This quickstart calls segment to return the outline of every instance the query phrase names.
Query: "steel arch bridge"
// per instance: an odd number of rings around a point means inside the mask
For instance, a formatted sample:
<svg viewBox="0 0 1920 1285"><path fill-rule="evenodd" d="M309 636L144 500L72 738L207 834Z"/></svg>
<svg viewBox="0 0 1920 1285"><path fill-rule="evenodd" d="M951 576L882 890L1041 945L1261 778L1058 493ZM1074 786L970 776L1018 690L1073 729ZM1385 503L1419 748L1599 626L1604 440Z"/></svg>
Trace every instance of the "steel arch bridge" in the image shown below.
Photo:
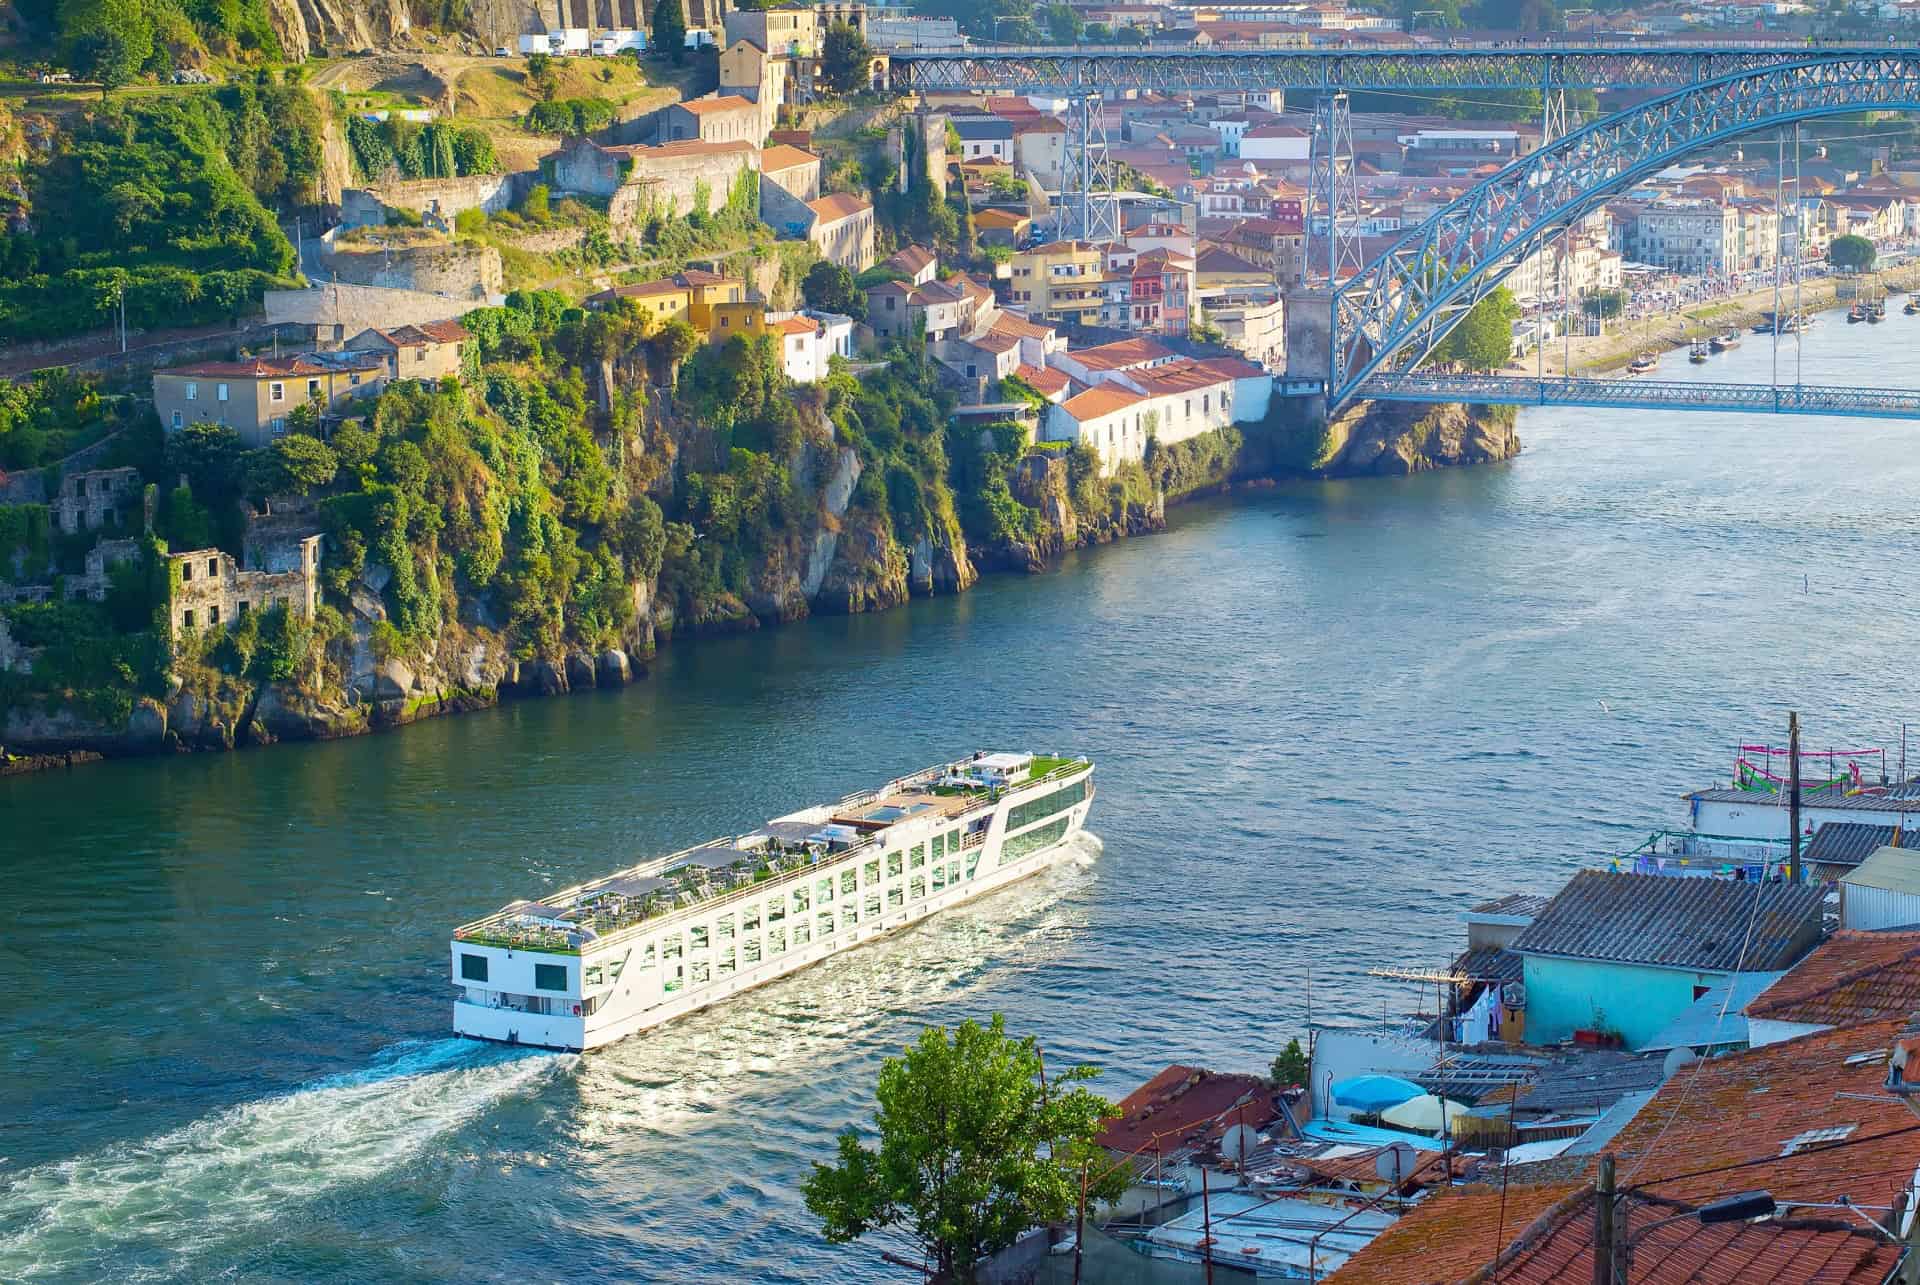
<svg viewBox="0 0 1920 1285"><path fill-rule="evenodd" d="M1754 70L1739 71L1671 92L1577 129L1510 165L1440 210L1337 288L1333 300L1327 404L1329 412L1361 396L1388 396L1465 313L1546 242L1606 200L1690 153L1740 136L1821 117L1865 110L1920 110L1920 50L1881 50L1840 54L1826 51Z"/></svg>

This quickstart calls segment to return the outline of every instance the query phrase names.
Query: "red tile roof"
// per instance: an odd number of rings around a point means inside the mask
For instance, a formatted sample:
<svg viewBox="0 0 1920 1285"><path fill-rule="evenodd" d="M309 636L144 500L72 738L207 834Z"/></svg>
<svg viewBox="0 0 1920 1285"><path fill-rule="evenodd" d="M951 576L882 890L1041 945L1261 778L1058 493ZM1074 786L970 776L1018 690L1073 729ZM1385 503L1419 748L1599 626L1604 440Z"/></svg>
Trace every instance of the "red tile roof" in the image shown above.
<svg viewBox="0 0 1920 1285"><path fill-rule="evenodd" d="M850 194L838 193L823 196L809 205L821 222L836 222L871 209L871 205L866 201Z"/></svg>
<svg viewBox="0 0 1920 1285"><path fill-rule="evenodd" d="M1064 372L1048 367L1036 367L1023 362L1014 371L1017 376L1044 396L1051 397L1066 390L1071 382Z"/></svg>
<svg viewBox="0 0 1920 1285"><path fill-rule="evenodd" d="M761 154L761 168L763 172L772 173L819 162L818 156L794 146L775 143L763 148Z"/></svg>
<svg viewBox="0 0 1920 1285"><path fill-rule="evenodd" d="M1044 341L1055 334L1053 327L1034 323L1028 318L1014 312L1002 311L995 319L992 329L1021 338L1027 338Z"/></svg>
<svg viewBox="0 0 1920 1285"><path fill-rule="evenodd" d="M1537 1220L1563 1202L1570 1205L1583 1198L1591 1183L1548 1186L1515 1186L1505 1190L1475 1186L1449 1189L1434 1195L1400 1219L1326 1278L1327 1285L1433 1285L1438 1282L1455 1282L1471 1276L1488 1263L1497 1245L1509 1244Z"/></svg>
<svg viewBox="0 0 1920 1285"><path fill-rule="evenodd" d="M1172 351L1149 338L1137 337L1068 353L1080 364L1090 370L1119 370L1165 360L1174 356Z"/></svg>
<svg viewBox="0 0 1920 1285"><path fill-rule="evenodd" d="M329 364L322 364L301 355L272 358L257 357L239 361L198 363L156 371L155 374L224 378L282 378L292 376L318 375L341 369L375 369L383 367L386 359L369 354L361 355L344 355Z"/></svg>
<svg viewBox="0 0 1920 1285"><path fill-rule="evenodd" d="M1920 1008L1920 932L1876 932L1842 931L1835 934L1746 1007L1747 1016L1780 1021L1838 1026L1904 1017Z"/></svg>
<svg viewBox="0 0 1920 1285"><path fill-rule="evenodd" d="M1109 1122L1096 1140L1104 1148L1127 1155L1171 1149L1189 1140L1223 1132L1226 1127L1240 1122L1258 1130L1278 1117L1264 1081L1249 1075L1217 1074L1189 1066L1172 1065L1119 1102L1120 1117ZM1070 412L1074 402L1117 390L1091 389L1066 404Z"/></svg>
<svg viewBox="0 0 1920 1285"><path fill-rule="evenodd" d="M933 252L917 245L910 245L895 252L884 261L886 266L914 274L936 263L936 257Z"/></svg>
<svg viewBox="0 0 1920 1285"><path fill-rule="evenodd" d="M472 337L457 320L442 320L417 324L415 328L436 342L462 342Z"/></svg>
<svg viewBox="0 0 1920 1285"><path fill-rule="evenodd" d="M1115 385L1108 384L1090 388L1060 404L1062 409L1075 420L1082 422L1122 410L1143 400L1143 395Z"/></svg>
<svg viewBox="0 0 1920 1285"><path fill-rule="evenodd" d="M729 95L704 97L681 101L678 106L697 116L703 116L742 110L755 110L755 104L742 97Z"/></svg>

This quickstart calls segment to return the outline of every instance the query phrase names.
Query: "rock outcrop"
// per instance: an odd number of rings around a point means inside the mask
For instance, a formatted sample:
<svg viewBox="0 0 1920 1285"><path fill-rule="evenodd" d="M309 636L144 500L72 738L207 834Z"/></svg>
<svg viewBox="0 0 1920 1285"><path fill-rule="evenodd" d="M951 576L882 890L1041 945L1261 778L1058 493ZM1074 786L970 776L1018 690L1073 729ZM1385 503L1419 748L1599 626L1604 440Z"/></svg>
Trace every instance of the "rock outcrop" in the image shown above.
<svg viewBox="0 0 1920 1285"><path fill-rule="evenodd" d="M1520 451L1514 407L1371 402L1351 406L1328 422L1319 473L1328 476L1401 476L1436 468L1487 463L1509 459Z"/></svg>

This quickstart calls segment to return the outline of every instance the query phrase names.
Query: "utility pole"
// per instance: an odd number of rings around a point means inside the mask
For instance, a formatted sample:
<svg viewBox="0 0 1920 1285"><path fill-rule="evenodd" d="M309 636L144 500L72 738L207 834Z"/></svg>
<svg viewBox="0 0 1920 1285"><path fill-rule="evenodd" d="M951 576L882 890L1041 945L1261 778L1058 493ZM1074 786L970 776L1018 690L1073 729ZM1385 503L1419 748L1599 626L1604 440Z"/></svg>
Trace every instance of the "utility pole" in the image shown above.
<svg viewBox="0 0 1920 1285"><path fill-rule="evenodd" d="M1083 1158L1082 1171L1080 1177L1080 1195L1076 1223L1075 1255L1074 1262L1074 1285L1080 1285L1084 1250L1084 1231L1088 1181L1087 1160Z"/></svg>
<svg viewBox="0 0 1920 1285"><path fill-rule="evenodd" d="M1607 1152L1600 1157L1595 1193L1595 1217L1593 1285L1615 1285L1614 1262L1615 1248L1615 1158L1613 1153Z"/></svg>
<svg viewBox="0 0 1920 1285"><path fill-rule="evenodd" d="M1801 881L1800 842L1801 790L1799 741L1799 727L1797 712L1789 712L1789 774L1790 786L1789 809L1790 833L1788 882L1798 885Z"/></svg>

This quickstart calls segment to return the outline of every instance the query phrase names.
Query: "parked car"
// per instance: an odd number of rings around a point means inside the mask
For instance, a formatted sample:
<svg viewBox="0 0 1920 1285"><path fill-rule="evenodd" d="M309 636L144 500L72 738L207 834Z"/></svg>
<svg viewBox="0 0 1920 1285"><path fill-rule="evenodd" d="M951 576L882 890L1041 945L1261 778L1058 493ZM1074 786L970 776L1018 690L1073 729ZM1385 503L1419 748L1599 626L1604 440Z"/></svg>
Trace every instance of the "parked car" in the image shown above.
<svg viewBox="0 0 1920 1285"><path fill-rule="evenodd" d="M506 58L512 56L511 51L505 47L496 47L493 52L493 56L497 58Z"/></svg>

